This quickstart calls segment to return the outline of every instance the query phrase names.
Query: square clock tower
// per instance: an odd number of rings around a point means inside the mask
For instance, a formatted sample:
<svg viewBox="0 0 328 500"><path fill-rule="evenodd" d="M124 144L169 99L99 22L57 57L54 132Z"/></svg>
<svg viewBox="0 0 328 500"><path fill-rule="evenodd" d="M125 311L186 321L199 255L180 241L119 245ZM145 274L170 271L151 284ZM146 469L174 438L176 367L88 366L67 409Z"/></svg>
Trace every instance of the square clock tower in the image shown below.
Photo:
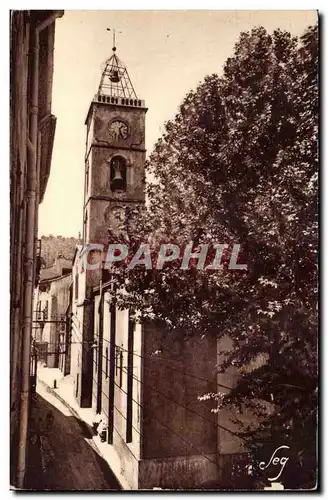
<svg viewBox="0 0 328 500"><path fill-rule="evenodd" d="M91 102L85 123L87 127L85 162L85 182L83 208L83 246L92 243L103 244L105 248L115 237L123 232L131 209L145 203L145 176L144 167L146 151L145 146L145 116L147 109L142 101L137 96L125 66L116 55L116 48L113 46L113 53L105 63L97 93ZM99 270L90 270L78 269L74 283L74 292L77 320L81 330L78 337L81 342L81 348L76 347L76 369L75 392L76 397L82 407L91 407L92 395L92 381L95 353L93 347L95 328L94 322L98 312L94 310L94 289L100 286L103 279L102 271L99 266ZM99 263L99 253L94 260Z"/></svg>
<svg viewBox="0 0 328 500"><path fill-rule="evenodd" d="M127 207L144 203L145 199L144 179L145 175L144 166L146 152L145 145L145 115L147 111L143 100L140 100L137 96L125 66L115 53L117 48L113 47L113 54L105 64L98 91L90 105L86 120L87 132L85 162L85 184L83 218L83 236L84 244L91 243L97 243L108 244L109 233L118 231L125 219Z"/></svg>

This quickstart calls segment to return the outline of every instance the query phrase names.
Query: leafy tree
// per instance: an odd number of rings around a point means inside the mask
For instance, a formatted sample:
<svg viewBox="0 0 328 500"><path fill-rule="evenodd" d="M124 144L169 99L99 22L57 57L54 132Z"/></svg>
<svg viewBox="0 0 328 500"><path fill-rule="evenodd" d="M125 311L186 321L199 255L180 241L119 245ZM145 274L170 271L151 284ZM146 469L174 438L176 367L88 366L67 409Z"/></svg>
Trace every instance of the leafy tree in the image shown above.
<svg viewBox="0 0 328 500"><path fill-rule="evenodd" d="M245 426L240 418L240 435L255 452L272 444L288 444L294 452L294 466L299 467L296 483L285 477L286 486L295 487L313 487L315 480L317 408L317 279L318 213L317 199L318 181L318 81L318 34L316 26L309 28L300 39L280 30L269 33L262 27L241 34L233 55L225 64L223 76L212 75L186 96L175 118L166 123L164 136L158 140L148 162L148 173L156 180L147 186L148 208L130 215L128 233L132 253L142 240L149 242L155 250L163 240L183 246L192 240L195 248L207 243L240 243L242 250L242 261L247 263L247 271L228 270L229 251L223 255L224 269L213 271L197 269L179 270L181 260L166 265L163 270L145 270L141 265L130 272L122 268L117 274L116 300L120 306L137 309L142 318L162 320L172 335L230 335L234 347L226 353L222 371L233 365L240 371L239 382L229 394L211 394L218 407L234 407L242 413L247 407L256 415L251 425ZM124 294L119 291L124 284Z"/></svg>

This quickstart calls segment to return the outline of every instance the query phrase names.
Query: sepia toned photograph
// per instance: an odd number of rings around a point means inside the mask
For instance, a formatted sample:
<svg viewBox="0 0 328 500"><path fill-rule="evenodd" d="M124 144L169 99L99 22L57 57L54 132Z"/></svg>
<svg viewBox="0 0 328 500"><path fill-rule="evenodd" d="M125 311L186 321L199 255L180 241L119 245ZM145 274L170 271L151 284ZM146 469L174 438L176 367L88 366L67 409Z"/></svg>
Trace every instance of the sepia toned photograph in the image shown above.
<svg viewBox="0 0 328 500"><path fill-rule="evenodd" d="M300 492L320 490L318 436L319 280L319 13L315 10L11 10L10 15L10 333L10 489L41 492L106 491Z"/></svg>

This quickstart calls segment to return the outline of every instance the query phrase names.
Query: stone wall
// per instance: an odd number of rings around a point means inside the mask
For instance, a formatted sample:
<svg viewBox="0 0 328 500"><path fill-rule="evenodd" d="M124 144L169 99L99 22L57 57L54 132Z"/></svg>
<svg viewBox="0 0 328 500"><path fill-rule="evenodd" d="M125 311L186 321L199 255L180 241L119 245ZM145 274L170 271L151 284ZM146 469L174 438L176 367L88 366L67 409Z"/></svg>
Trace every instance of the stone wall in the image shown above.
<svg viewBox="0 0 328 500"><path fill-rule="evenodd" d="M216 390L216 339L196 337L185 340L181 331L177 336L155 325L144 325L143 380L142 459L147 461L141 467L142 474L139 479L139 488L145 487L142 481L146 481L146 487L188 487L206 480L211 480L217 478L217 416L210 411L213 404L207 401L199 401L199 396ZM167 474L170 466L171 472Z"/></svg>
<svg viewBox="0 0 328 500"><path fill-rule="evenodd" d="M79 242L78 238L57 236L50 235L48 236L41 236L41 255L42 259L43 267L51 267L55 260L58 255L62 255L65 259L72 260L75 252L76 246Z"/></svg>

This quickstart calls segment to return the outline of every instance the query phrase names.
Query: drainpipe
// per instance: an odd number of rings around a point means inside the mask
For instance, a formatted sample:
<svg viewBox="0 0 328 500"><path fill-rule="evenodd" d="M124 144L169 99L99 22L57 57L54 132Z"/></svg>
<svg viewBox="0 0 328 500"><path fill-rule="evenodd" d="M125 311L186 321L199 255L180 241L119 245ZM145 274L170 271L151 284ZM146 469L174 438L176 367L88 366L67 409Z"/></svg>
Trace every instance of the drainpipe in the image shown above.
<svg viewBox="0 0 328 500"><path fill-rule="evenodd" d="M36 182L35 205L35 215L34 238L34 279L36 275L37 260L36 259L37 252L38 230L38 208L40 200L40 179L41 157L41 132L38 132L37 149L37 159L36 178ZM39 294L38 287L36 296L33 292L32 305L32 321L34 317L34 307L35 301L37 304ZM35 288L35 278L33 285ZM33 332L33 322L32 324L32 334ZM39 127L40 129L40 122Z"/></svg>
<svg viewBox="0 0 328 500"><path fill-rule="evenodd" d="M23 234L24 227L23 222L23 209L22 205L24 197L24 191L25 173L24 168L20 168L19 189L18 198L16 202L18 205L18 213L14 215L13 223L15 227L15 231L17 235L17 240L14 235L12 243L16 248L14 249L15 255L16 265L14 281L12 284L14 292L14 297L12 303L12 332L20 332L21 326L22 289L22 275L23 271L22 266L22 260L24 239ZM11 410L14 411L14 407L16 407L16 395L17 385L19 388L18 379L19 375L17 370L20 360L19 338L15 337L11 339L12 344L11 387L11 392L10 392L12 400ZM27 93L27 77L24 76L24 85L23 92ZM30 26L27 22L26 31L26 38L29 39ZM28 50L28 46L24 55L27 56ZM16 72L14 77L17 77ZM14 63L13 66L13 72L14 70Z"/></svg>
<svg viewBox="0 0 328 500"><path fill-rule="evenodd" d="M64 11L56 11L35 27L33 35L32 57L31 94L30 119L30 126L29 130L30 136L27 142L28 155L27 160L27 198L25 244L24 294L23 313L22 349L21 366L21 385L20 408L19 433L17 473L17 487L23 490L26 468L27 442L29 407L30 379L30 366L31 344L33 297L34 283L35 239L35 227L36 213L39 209L36 205L37 197L37 189L38 166L37 159L38 125L39 71L39 33L53 23L58 17L62 17Z"/></svg>

